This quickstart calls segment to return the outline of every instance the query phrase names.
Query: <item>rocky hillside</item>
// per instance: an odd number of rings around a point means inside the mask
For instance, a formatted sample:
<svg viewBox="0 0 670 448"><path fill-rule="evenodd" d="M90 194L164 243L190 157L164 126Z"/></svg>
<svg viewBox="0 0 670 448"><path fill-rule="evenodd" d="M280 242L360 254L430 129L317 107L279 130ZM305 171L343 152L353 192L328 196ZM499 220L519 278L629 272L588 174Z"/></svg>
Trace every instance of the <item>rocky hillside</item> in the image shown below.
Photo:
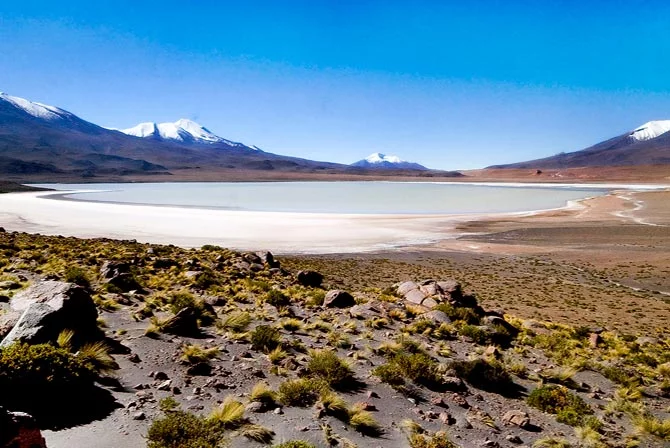
<svg viewBox="0 0 670 448"><path fill-rule="evenodd" d="M604 328L574 327L519 319L485 307L455 279L428 279L347 290L315 271L288 272L272 254L238 253L214 246L193 250L103 239L91 240L0 232L0 303L0 388L0 407L32 414L49 447L79 446L114 447L216 447L225 440L235 447L267 445L300 448L336 446L349 447L582 447L666 446L670 438L670 353L667 340L614 333ZM0 446L40 446L30 418L0 412Z"/></svg>

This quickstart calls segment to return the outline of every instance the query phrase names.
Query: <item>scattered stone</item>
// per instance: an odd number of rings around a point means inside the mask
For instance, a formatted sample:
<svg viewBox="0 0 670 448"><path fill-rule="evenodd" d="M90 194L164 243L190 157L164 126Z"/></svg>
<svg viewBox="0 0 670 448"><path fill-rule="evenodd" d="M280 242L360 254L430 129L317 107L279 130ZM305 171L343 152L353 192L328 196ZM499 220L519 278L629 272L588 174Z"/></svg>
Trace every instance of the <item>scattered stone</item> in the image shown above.
<svg viewBox="0 0 670 448"><path fill-rule="evenodd" d="M89 293L83 288L75 284L56 281L43 281L35 284L23 291L18 292L11 300L10 306L15 311L22 313L16 324L0 344L2 348L18 341L36 344L56 341L59 334L66 329L73 330L77 336L83 340L89 340L98 339L99 335L97 324L97 309Z"/></svg>
<svg viewBox="0 0 670 448"><path fill-rule="evenodd" d="M491 345L486 348L484 352L484 355L488 357L492 357L498 359L502 356L502 354L498 348L498 347Z"/></svg>
<svg viewBox="0 0 670 448"><path fill-rule="evenodd" d="M459 406L467 410L470 406L466 399L460 395L458 394L452 394L451 396L451 400Z"/></svg>
<svg viewBox="0 0 670 448"><path fill-rule="evenodd" d="M278 407L274 409L273 413L277 415L282 415L283 413L283 411L281 407Z"/></svg>
<svg viewBox="0 0 670 448"><path fill-rule="evenodd" d="M456 423L458 428L463 429L471 429L473 428L471 423L465 418L460 418L462 419L458 419Z"/></svg>
<svg viewBox="0 0 670 448"><path fill-rule="evenodd" d="M517 435L508 435L504 438L507 438L505 439L511 443L518 444L524 443L523 442L523 440Z"/></svg>
<svg viewBox="0 0 670 448"><path fill-rule="evenodd" d="M137 363L141 362L140 356L135 353L134 353L127 357L130 362Z"/></svg>
<svg viewBox="0 0 670 448"><path fill-rule="evenodd" d="M368 391L367 393L367 397L368 399L375 398L379 398L379 396L376 392L372 391Z"/></svg>
<svg viewBox="0 0 670 448"><path fill-rule="evenodd" d="M352 295L345 291L341 290L332 290L327 293L325 297L323 306L326 308L346 308L351 307L355 305L355 300Z"/></svg>
<svg viewBox="0 0 670 448"><path fill-rule="evenodd" d="M105 261L100 269L101 275L106 282L116 287L122 291L127 292L135 290L141 290L142 288L136 280L131 272L129 263Z"/></svg>
<svg viewBox="0 0 670 448"><path fill-rule="evenodd" d="M518 410L509 410L502 418L502 422L505 424L509 424L517 426L523 429L527 429L530 425L530 419L529 415L525 412Z"/></svg>
<svg viewBox="0 0 670 448"><path fill-rule="evenodd" d="M323 275L316 271L312 271L306 270L308 271L299 271L297 275L297 282L303 286L317 288L321 286L323 279Z"/></svg>
<svg viewBox="0 0 670 448"><path fill-rule="evenodd" d="M132 417L133 419L138 421L145 420L146 418L146 416L144 412L140 411L135 413L134 413Z"/></svg>
<svg viewBox="0 0 670 448"><path fill-rule="evenodd" d="M149 377L151 377L158 381L164 381L168 379L169 379L169 377L165 372L159 371L157 372L151 372L149 375Z"/></svg>
<svg viewBox="0 0 670 448"><path fill-rule="evenodd" d="M161 383L157 386L157 390L165 391L169 391L171 387L172 383L172 380L167 380Z"/></svg>

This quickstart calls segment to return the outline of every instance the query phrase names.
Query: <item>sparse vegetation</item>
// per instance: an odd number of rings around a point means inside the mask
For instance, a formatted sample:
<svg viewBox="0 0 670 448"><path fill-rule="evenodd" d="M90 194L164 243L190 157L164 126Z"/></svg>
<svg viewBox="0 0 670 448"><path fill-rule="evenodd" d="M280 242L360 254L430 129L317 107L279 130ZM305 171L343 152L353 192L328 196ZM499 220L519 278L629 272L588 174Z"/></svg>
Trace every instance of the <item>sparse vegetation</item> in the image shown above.
<svg viewBox="0 0 670 448"><path fill-rule="evenodd" d="M534 389L527 399L528 404L540 410L557 416L557 421L573 426L580 426L584 417L593 413L592 409L578 396L572 393L565 386L547 385Z"/></svg>

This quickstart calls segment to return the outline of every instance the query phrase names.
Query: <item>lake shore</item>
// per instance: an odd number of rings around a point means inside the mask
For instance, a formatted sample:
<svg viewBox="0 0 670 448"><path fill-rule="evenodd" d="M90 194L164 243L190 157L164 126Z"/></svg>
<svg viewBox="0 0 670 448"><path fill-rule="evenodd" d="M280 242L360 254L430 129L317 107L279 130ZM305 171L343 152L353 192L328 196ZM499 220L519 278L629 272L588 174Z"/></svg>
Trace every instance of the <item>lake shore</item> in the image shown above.
<svg viewBox="0 0 670 448"><path fill-rule="evenodd" d="M298 213L242 211L79 201L63 198L63 192L14 193L0 196L0 224L7 229L54 235L58 234L80 237L104 237L194 247L210 244L246 250L269 249L278 253L296 253L311 254L391 251L413 247L423 250L450 250L478 252L494 252L500 248L509 249L509 245L483 235L504 233L518 227L539 227L550 233L551 228L565 229L569 223L579 223L581 229L587 224L601 228L604 222L616 226L633 223L653 226L655 219L666 219L653 214L662 212L664 196L656 196L657 192L638 192L626 190L617 190L610 194L579 201L572 201L562 208L517 213L445 215L441 214L421 215ZM515 251L529 250L522 241L515 241ZM612 184L609 188L623 187Z"/></svg>

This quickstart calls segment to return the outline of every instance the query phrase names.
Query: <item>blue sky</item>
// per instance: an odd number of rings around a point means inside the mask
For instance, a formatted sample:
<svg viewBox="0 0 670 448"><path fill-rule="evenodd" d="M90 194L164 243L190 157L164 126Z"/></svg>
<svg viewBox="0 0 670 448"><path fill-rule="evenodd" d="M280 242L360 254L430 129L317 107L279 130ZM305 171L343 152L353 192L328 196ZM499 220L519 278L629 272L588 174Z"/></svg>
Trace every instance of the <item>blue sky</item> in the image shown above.
<svg viewBox="0 0 670 448"><path fill-rule="evenodd" d="M653 119L670 119L670 1L470 1L235 1L20 1L0 3L0 91L62 107L100 125L123 128L145 121L174 121L181 117L193 119L225 138L256 145L270 152L349 164L377 150L441 169L465 169L528 159L577 150Z"/></svg>

